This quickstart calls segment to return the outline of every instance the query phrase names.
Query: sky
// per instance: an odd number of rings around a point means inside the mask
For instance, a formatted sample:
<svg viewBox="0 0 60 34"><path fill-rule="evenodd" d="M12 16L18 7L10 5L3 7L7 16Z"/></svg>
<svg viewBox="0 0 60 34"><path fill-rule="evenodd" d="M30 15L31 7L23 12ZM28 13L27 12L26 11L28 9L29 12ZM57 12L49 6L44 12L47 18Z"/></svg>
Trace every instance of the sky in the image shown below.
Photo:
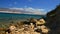
<svg viewBox="0 0 60 34"><path fill-rule="evenodd" d="M58 6L60 4L60 0L0 0L0 8L8 8L19 9L23 9L21 10L25 9L25 11L28 10L26 11L31 11L32 8L32 10L35 9L33 10L37 9L38 10L47 12L55 8L57 4ZM36 10L35 12L37 12Z"/></svg>

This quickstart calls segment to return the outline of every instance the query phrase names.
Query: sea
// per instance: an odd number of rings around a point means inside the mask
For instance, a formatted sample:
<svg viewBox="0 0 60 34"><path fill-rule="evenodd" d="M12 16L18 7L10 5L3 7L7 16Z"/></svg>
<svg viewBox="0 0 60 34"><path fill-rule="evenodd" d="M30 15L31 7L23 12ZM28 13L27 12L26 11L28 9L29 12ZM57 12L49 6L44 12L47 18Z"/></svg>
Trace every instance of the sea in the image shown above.
<svg viewBox="0 0 60 34"><path fill-rule="evenodd" d="M45 17L45 15L39 15L27 14L20 14L8 13L0 13L0 27L4 26L6 24L7 25L12 22L16 23L22 21L26 21L31 18L38 19L43 18L41 17Z"/></svg>
<svg viewBox="0 0 60 34"><path fill-rule="evenodd" d="M46 15L39 15L27 14L20 14L8 13L0 13L0 23L10 23L12 21L16 22L19 21L24 21L31 18L38 19L44 17Z"/></svg>

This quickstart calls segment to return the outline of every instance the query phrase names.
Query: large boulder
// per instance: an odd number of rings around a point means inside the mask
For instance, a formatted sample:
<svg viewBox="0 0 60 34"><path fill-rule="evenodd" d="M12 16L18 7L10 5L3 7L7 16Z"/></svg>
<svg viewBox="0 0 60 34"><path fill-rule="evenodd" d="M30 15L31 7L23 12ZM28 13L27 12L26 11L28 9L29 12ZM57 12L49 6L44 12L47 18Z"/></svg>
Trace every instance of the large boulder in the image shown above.
<svg viewBox="0 0 60 34"><path fill-rule="evenodd" d="M50 34L60 34L60 5L58 5L55 9L49 12L48 12L46 16L47 16L47 20L46 23L47 21L46 25L47 27L51 29L51 30Z"/></svg>

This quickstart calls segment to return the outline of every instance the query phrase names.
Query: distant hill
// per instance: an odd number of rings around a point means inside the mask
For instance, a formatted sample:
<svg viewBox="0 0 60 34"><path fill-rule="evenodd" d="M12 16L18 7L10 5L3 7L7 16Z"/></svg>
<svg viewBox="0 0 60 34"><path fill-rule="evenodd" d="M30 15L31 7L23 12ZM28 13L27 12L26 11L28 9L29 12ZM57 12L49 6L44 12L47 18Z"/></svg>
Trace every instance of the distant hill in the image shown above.
<svg viewBox="0 0 60 34"><path fill-rule="evenodd" d="M31 12L19 10L14 9L4 8L0 8L0 13L11 13L22 14L31 13Z"/></svg>
<svg viewBox="0 0 60 34"><path fill-rule="evenodd" d="M0 12L9 13L17 13L22 14L26 13L26 11L18 10L14 9L4 8L0 8ZM28 13L29 12L27 12L27 13Z"/></svg>
<svg viewBox="0 0 60 34"><path fill-rule="evenodd" d="M9 8L11 9L7 8L0 8L0 13L10 13L21 14L27 14L39 15L46 15L44 14L38 14L40 13L36 11L35 12L31 11L33 12L29 11L20 10L14 9ZM37 14L35 13L37 12Z"/></svg>

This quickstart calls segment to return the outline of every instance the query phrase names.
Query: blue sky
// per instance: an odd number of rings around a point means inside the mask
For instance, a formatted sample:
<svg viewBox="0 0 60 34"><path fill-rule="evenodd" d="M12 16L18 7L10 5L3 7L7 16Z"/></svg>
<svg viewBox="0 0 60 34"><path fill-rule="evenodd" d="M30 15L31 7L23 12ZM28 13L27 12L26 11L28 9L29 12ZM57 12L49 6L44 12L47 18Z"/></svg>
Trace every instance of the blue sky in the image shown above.
<svg viewBox="0 0 60 34"><path fill-rule="evenodd" d="M59 5L60 1L60 0L0 0L0 8L23 8L27 7L25 8L29 7L41 9L45 9L46 11L54 9L56 6L57 5Z"/></svg>

